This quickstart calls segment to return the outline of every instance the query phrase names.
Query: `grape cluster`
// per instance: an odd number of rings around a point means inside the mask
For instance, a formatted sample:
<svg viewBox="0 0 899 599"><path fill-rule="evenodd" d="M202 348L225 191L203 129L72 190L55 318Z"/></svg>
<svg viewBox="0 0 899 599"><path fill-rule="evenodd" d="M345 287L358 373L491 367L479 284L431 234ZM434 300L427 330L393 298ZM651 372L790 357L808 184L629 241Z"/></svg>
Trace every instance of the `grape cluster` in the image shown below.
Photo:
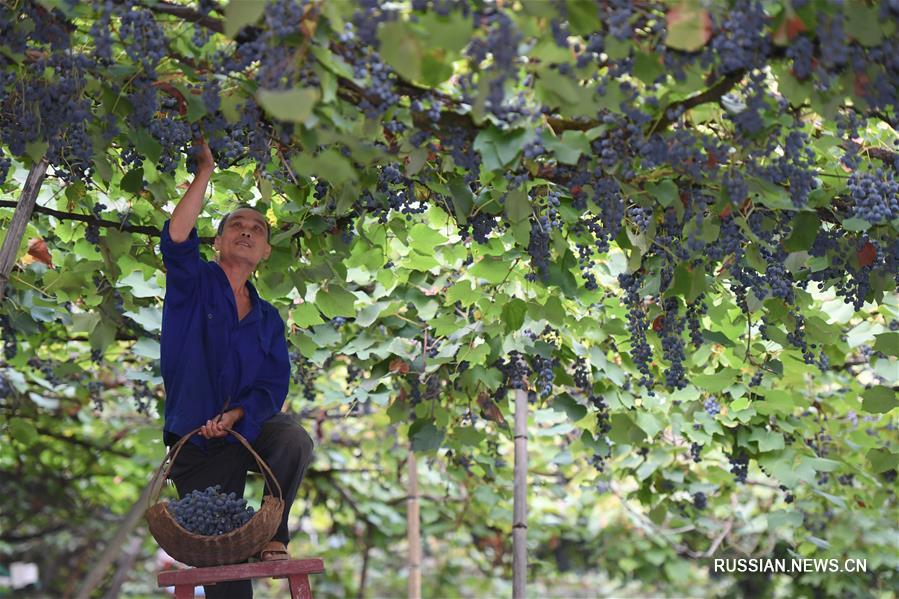
<svg viewBox="0 0 899 599"><path fill-rule="evenodd" d="M628 215L634 223L641 231L645 232L649 226L652 216L652 212L650 209L635 205L628 209Z"/></svg>
<svg viewBox="0 0 899 599"><path fill-rule="evenodd" d="M16 356L18 349L18 344L16 338L15 331L11 323L9 316L5 315L0 315L0 329L2 329L2 337L4 348L4 355L6 360L11 360Z"/></svg>
<svg viewBox="0 0 899 599"><path fill-rule="evenodd" d="M693 442L690 448L690 452L691 458L693 462L698 463L701 461L701 455L702 447L699 443Z"/></svg>
<svg viewBox="0 0 899 599"><path fill-rule="evenodd" d="M304 14L303 5L307 2L295 0L275 0L267 5L265 12L265 20L272 35L278 37L286 37L292 35L300 34L300 27Z"/></svg>
<svg viewBox="0 0 899 599"><path fill-rule="evenodd" d="M693 501L694 507L698 510L704 510L707 506L707 498L705 494L701 492L698 492L693 495Z"/></svg>
<svg viewBox="0 0 899 599"><path fill-rule="evenodd" d="M770 34L766 33L768 20L760 1L747 1L728 11L717 33L711 40L711 47L717 54L720 61L722 74L727 74L742 70L752 69L768 52L771 43Z"/></svg>
<svg viewBox="0 0 899 599"><path fill-rule="evenodd" d="M211 536L225 534L241 527L249 521L254 514L254 509L246 504L246 499L238 498L233 491L227 494L221 493L221 485L215 485L202 491L194 490L175 502L167 502L167 509L181 527L196 535Z"/></svg>
<svg viewBox="0 0 899 599"><path fill-rule="evenodd" d="M794 502L795 498L794 496L785 485L779 485L779 489L785 492L784 500L788 505Z"/></svg>
<svg viewBox="0 0 899 599"><path fill-rule="evenodd" d="M790 316L794 319L795 324L792 331L788 332L787 336L787 340L801 351L806 364L814 364L815 361L813 352L810 350L815 348L815 345L809 345L806 340L804 327L805 321L805 317L798 312L798 310L790 309Z"/></svg>
<svg viewBox="0 0 899 599"><path fill-rule="evenodd" d="M753 376L749 383L750 388L758 387L761 383L763 379L764 375L764 371L758 370Z"/></svg>
<svg viewBox="0 0 899 599"><path fill-rule="evenodd" d="M731 471L734 475L736 482L745 484L748 472L748 457L743 450L735 453L727 458L729 459Z"/></svg>
<svg viewBox="0 0 899 599"><path fill-rule="evenodd" d="M686 373L683 364L685 360L684 342L682 336L685 319L678 317L679 309L679 301L675 298L666 298L662 304L665 311L662 321L662 329L660 333L664 358L669 361L670 365L665 371L665 378L666 386L670 389L683 389L688 384L685 377Z"/></svg>
<svg viewBox="0 0 899 599"><path fill-rule="evenodd" d="M589 399L591 404L597 409L597 416L596 431L598 435L607 435L611 430L610 415L608 405L599 395L591 394Z"/></svg>
<svg viewBox="0 0 899 599"><path fill-rule="evenodd" d="M56 374L51 360L42 360L35 356L28 360L29 365L40 371L42 375L46 378L47 382L54 386L58 385L62 382Z"/></svg>
<svg viewBox="0 0 899 599"><path fill-rule="evenodd" d="M715 417L720 411L720 405L718 401L714 398L710 397L704 403L704 409L709 416Z"/></svg>
<svg viewBox="0 0 899 599"><path fill-rule="evenodd" d="M528 389L527 380L531 372L527 362L521 354L515 349L509 352L507 361L499 358L495 366L504 374L504 386L508 388L517 389Z"/></svg>
<svg viewBox="0 0 899 599"><path fill-rule="evenodd" d="M546 149L543 145L540 136L541 132L541 128L539 127L535 130L536 138L525 145L522 149L522 153L525 159L531 160L535 160L546 153Z"/></svg>
<svg viewBox="0 0 899 599"><path fill-rule="evenodd" d="M549 239L550 229L550 225L549 220L546 216L542 216L537 219L531 219L531 227L528 247L527 251L531 258L532 267L536 269L542 281L547 281L549 273L548 269L550 257ZM526 278L530 281L535 281L537 276L535 273L527 273Z"/></svg>
<svg viewBox="0 0 899 599"><path fill-rule="evenodd" d="M11 165L11 159L4 154L1 148L0 151L0 185L6 181Z"/></svg>
<svg viewBox="0 0 899 599"><path fill-rule="evenodd" d="M702 315L708 313L708 307L705 302L703 293L694 302L687 304L686 314L687 324L691 342L695 348L699 348L703 345L702 326L700 320Z"/></svg>
<svg viewBox="0 0 899 599"><path fill-rule="evenodd" d="M104 384L99 381L90 381L88 384L88 392L93 404L94 409L99 412L103 410L102 392L105 388Z"/></svg>
<svg viewBox="0 0 899 599"><path fill-rule="evenodd" d="M586 244L576 243L576 247L579 255L578 264L585 282L584 287L588 290L596 290L598 286L595 276L591 270L595 263L593 259L593 248Z"/></svg>
<svg viewBox="0 0 899 599"><path fill-rule="evenodd" d="M534 356L533 361L533 371L537 373L537 384L542 397L548 397L552 392L554 376L553 368L559 364L558 358L544 358L541 356Z"/></svg>
<svg viewBox="0 0 899 599"><path fill-rule="evenodd" d="M167 42L166 37L151 11L147 9L129 10L122 15L118 33L121 41L128 55L133 61L141 63L145 71L150 78L156 78L156 72L155 68L167 54Z"/></svg>
<svg viewBox="0 0 899 599"><path fill-rule="evenodd" d="M293 377L293 382L297 384L302 384L304 398L310 402L314 401L316 396L315 391L315 379L317 375L317 370L309 359L304 356L298 351L290 351L290 360L295 366Z"/></svg>
<svg viewBox="0 0 899 599"><path fill-rule="evenodd" d="M590 380L590 372L585 359L578 357L575 362L573 377L575 385L581 390L589 393L592 387Z"/></svg>
<svg viewBox="0 0 899 599"><path fill-rule="evenodd" d="M589 461L591 466L593 466L599 474L603 474L605 467L605 462L606 458L598 453L594 453L591 457Z"/></svg>
<svg viewBox="0 0 899 599"><path fill-rule="evenodd" d="M639 293L642 283L642 277L635 273L631 274L621 273L618 278L620 284L625 293L625 303L628 307L628 328L631 338L631 356L635 364L642 375L640 382L652 395L652 388L654 376L650 369L650 364L652 357L652 350L647 342L646 333L648 325L646 316Z"/></svg>
<svg viewBox="0 0 899 599"><path fill-rule="evenodd" d="M186 153L193 139L190 125L181 119L170 116L164 116L152 120L148 127L148 132L159 142L163 149L162 153L157 164L160 171L169 174L173 173L179 164L182 153Z"/></svg>
<svg viewBox="0 0 899 599"><path fill-rule="evenodd" d="M421 378L419 374L411 371L406 377L408 381L410 390L409 397L410 395L410 406L414 407L419 404L423 400L420 381ZM410 419L414 420L416 418L414 411L410 414Z"/></svg>
<svg viewBox="0 0 899 599"><path fill-rule="evenodd" d="M141 414L148 415L150 414L150 407L155 395L150 389L145 381L139 381L134 386L134 394L133 398L137 412Z"/></svg>
<svg viewBox="0 0 899 599"><path fill-rule="evenodd" d="M893 219L899 218L899 183L894 178L892 173L884 173L883 169L878 169L875 173L855 171L850 177L847 186L849 190L853 208L853 216L874 224Z"/></svg>

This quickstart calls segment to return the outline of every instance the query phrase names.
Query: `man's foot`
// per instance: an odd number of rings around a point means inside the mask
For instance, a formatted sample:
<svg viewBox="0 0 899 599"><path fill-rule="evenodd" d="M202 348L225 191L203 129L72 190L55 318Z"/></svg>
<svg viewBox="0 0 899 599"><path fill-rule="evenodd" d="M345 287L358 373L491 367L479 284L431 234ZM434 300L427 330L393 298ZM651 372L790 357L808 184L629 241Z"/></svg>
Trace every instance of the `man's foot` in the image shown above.
<svg viewBox="0 0 899 599"><path fill-rule="evenodd" d="M288 560L289 556L286 545L283 543L276 541L271 541L260 551L259 560L262 561Z"/></svg>

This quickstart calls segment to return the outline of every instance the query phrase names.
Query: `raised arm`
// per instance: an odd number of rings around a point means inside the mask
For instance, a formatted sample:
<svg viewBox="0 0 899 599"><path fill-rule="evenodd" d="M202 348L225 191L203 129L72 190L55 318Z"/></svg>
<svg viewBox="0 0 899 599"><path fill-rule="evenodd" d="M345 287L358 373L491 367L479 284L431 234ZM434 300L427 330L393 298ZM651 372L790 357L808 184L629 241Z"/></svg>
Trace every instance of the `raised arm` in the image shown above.
<svg viewBox="0 0 899 599"><path fill-rule="evenodd" d="M196 156L196 173L192 182L173 212L169 228L169 234L173 243L181 243L185 241L194 227L202 209L206 190L214 168L214 161L210 150L204 139L194 139L194 147L198 147L199 151Z"/></svg>

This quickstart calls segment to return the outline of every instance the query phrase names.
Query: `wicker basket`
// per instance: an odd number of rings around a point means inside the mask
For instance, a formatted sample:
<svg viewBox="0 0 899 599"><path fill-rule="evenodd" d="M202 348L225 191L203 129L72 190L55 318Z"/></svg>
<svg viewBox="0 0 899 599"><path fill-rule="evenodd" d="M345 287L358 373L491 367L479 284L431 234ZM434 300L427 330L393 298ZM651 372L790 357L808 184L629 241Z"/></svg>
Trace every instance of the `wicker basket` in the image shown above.
<svg viewBox="0 0 899 599"><path fill-rule="evenodd" d="M206 536L192 533L180 526L167 508L168 501L158 502L148 508L146 516L150 532L162 549L175 559L187 565L201 567L239 563L262 550L274 535L280 523L284 506L283 495L279 484L270 469L242 435L230 429L225 429L242 443L256 460L261 472L273 482L278 494L277 498L271 495L265 495L260 508L243 526L222 535ZM154 476L152 490L149 496L150 503L157 500L177 456L188 439L201 430L197 428L180 439L171 449Z"/></svg>

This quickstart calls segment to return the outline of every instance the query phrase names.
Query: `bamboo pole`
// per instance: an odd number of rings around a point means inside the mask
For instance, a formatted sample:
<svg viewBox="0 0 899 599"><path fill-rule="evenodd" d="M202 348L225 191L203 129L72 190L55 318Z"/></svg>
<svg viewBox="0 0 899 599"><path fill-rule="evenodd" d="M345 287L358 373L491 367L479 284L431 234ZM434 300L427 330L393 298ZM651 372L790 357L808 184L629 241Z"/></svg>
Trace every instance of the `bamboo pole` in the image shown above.
<svg viewBox="0 0 899 599"><path fill-rule="evenodd" d="M409 576L408 581L408 599L421 599L421 556L419 502L417 479L417 465L414 451L410 448L408 454L407 468L408 484L407 507L407 530L409 550L408 563Z"/></svg>
<svg viewBox="0 0 899 599"><path fill-rule="evenodd" d="M147 503L150 499L157 483L157 478L153 477L145 486L139 498L135 501L130 510L121 522L113 537L95 561L93 566L81 584L76 599L89 599L94 591L101 583L109 568L120 554L123 546L143 517L147 508Z"/></svg>
<svg viewBox="0 0 899 599"><path fill-rule="evenodd" d="M527 449L527 421L528 409L527 390L515 389L515 426L514 447L515 453L514 476L513 535L513 599L524 599L526 590L527 570L527 470L528 466Z"/></svg>
<svg viewBox="0 0 899 599"><path fill-rule="evenodd" d="M104 596L103 599L117 599L121 593L121 588L131 572L134 564L139 556L142 548L142 535L136 535L129 540L122 553L117 561L116 572L111 583Z"/></svg>
<svg viewBox="0 0 899 599"><path fill-rule="evenodd" d="M27 224L31 217L41 185L46 175L48 163L44 157L35 163L30 170L9 226L0 253L0 303L4 299L8 277L13 267Z"/></svg>

